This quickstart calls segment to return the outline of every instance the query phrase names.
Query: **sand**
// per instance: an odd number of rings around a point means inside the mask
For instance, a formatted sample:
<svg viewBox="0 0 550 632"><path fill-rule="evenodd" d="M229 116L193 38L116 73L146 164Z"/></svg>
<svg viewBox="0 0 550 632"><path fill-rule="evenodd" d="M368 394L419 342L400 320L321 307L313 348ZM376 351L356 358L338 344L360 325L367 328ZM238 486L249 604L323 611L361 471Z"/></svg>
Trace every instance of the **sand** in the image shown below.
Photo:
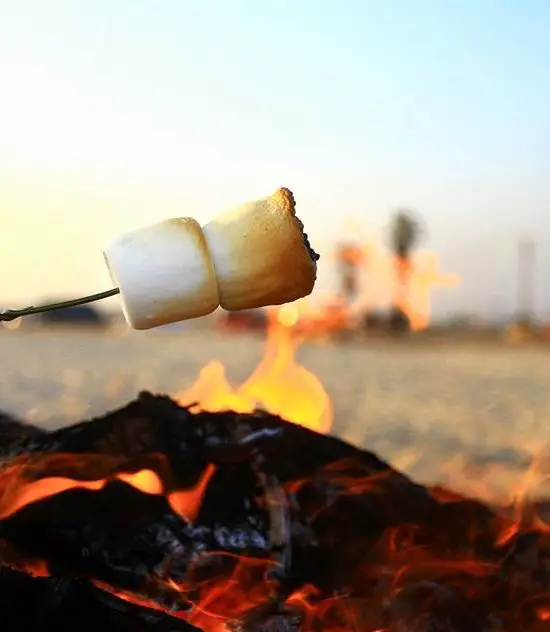
<svg viewBox="0 0 550 632"><path fill-rule="evenodd" d="M531 452L540 450L550 438L550 354L547 349L487 346L368 344L304 344L297 355L302 364L316 373L333 400L335 413L333 434L374 451L423 482L452 482L456 488L476 487L483 495L487 484L505 491L521 483L521 473L529 465ZM232 382L243 382L262 356L264 340L261 336L222 333L203 329L172 333L144 333L102 334L67 330L55 331L0 330L0 346L3 361L0 367L0 408L40 425L52 428L101 413L131 400L140 389L175 394L191 384L201 367L210 360L221 359ZM491 475L484 479L488 467Z"/></svg>

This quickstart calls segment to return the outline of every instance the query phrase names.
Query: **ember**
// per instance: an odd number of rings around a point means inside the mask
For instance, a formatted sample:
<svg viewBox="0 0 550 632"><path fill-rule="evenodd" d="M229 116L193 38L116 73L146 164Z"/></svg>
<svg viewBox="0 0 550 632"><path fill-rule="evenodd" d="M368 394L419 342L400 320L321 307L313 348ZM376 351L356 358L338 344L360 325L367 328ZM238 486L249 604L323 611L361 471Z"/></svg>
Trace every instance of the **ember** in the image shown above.
<svg viewBox="0 0 550 632"><path fill-rule="evenodd" d="M550 531L539 517L530 524L453 493L417 485L372 454L265 412L193 412L166 397L142 393L136 401L107 416L49 433L11 423L9 437L2 439L3 467L0 478L0 533L3 565L0 572L0 612L5 630L30 630L47 622L59 629L186 630L261 632L301 631L435 632L542 631L550 627Z"/></svg>

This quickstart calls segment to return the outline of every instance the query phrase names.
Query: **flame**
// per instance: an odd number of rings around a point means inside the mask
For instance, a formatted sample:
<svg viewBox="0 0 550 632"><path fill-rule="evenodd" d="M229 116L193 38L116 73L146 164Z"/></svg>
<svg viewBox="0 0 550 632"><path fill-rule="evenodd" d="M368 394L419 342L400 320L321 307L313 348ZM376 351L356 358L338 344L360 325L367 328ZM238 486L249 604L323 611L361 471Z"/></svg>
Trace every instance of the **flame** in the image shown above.
<svg viewBox="0 0 550 632"><path fill-rule="evenodd" d="M341 294L348 297L348 308L352 314L366 308L384 309L395 305L408 317L412 331L421 331L430 326L432 315L431 295L434 289L456 287L461 281L459 275L441 273L439 266L439 257L434 251L422 250L415 253L412 259L403 259L372 241L364 244L349 241L336 245L335 258L339 265L339 271L342 285Z"/></svg>
<svg viewBox="0 0 550 632"><path fill-rule="evenodd" d="M349 243L338 244L336 252L336 257L339 262L351 268L357 267L365 263L368 259L369 249L370 251L369 245L363 246L360 244L347 242Z"/></svg>
<svg viewBox="0 0 550 632"><path fill-rule="evenodd" d="M113 476L95 480L78 480L62 476L39 478L34 481L32 473L34 464L32 460L27 463L17 462L5 468L0 475L0 519L6 518L29 505L70 490L81 489L100 491L111 481L118 480L126 483L144 494L165 495L170 506L174 512L189 523L193 523L196 519L208 484L216 469L213 464L208 465L196 485L189 489L172 491L165 494L164 485L158 474L151 469L144 469L133 473L121 472Z"/></svg>
<svg viewBox="0 0 550 632"><path fill-rule="evenodd" d="M241 386L234 387L227 381L224 366L215 360L203 368L194 384L176 397L180 405L189 406L194 412L231 410L246 414L260 408L292 422L322 433L328 433L332 425L333 410L330 398L318 378L295 360L295 356L300 340L293 328L299 323L301 305L298 303L268 310L269 325L264 357L253 373Z"/></svg>
<svg viewBox="0 0 550 632"><path fill-rule="evenodd" d="M413 267L410 279L409 293L403 308L409 319L412 331L419 331L427 328L431 321L431 291L436 287L448 288L458 286L460 282L460 276L456 274L442 274L439 269L439 259L435 252L424 251L417 264Z"/></svg>

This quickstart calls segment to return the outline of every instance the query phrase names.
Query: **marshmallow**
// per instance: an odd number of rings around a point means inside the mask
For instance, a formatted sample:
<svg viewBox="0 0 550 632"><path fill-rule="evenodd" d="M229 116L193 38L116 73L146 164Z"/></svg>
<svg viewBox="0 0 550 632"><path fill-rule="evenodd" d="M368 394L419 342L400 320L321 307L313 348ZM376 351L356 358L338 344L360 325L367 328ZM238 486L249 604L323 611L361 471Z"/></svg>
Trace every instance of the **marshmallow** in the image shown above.
<svg viewBox="0 0 550 632"><path fill-rule="evenodd" d="M295 202L292 194L287 188L280 188L271 196L244 204L219 216L202 227L217 273L221 308L228 310L243 310L291 302L310 294L315 284L318 255L311 249L303 230L303 225L295 213Z"/></svg>
<svg viewBox="0 0 550 632"><path fill-rule="evenodd" d="M123 313L129 325L135 329L146 329L207 315L220 306L227 310L243 310L291 302L310 294L315 284L318 256L311 248L301 222L296 216L294 197L288 189L281 188L271 196L245 204L217 217L202 228L193 218L172 219L136 230L120 237L108 246L103 253L113 282L120 290Z"/></svg>
<svg viewBox="0 0 550 632"><path fill-rule="evenodd" d="M192 218L168 219L157 224L140 228L117 239L104 250L104 256L113 282L120 290L123 313L129 325L134 329L141 330L207 315L217 309L219 301L216 273L200 225Z"/></svg>

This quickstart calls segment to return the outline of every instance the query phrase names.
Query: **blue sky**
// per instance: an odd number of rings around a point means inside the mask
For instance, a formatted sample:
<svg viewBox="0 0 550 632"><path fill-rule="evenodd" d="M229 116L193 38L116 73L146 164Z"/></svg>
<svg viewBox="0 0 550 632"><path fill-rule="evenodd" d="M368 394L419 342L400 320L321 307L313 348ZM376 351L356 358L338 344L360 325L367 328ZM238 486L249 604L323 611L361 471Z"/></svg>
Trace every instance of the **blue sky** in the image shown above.
<svg viewBox="0 0 550 632"><path fill-rule="evenodd" d="M0 0L0 215L4 228L0 235L0 265L11 269L2 293L15 300L35 299L37 292L93 291L108 282L99 251L104 240L119 230L172 215L194 215L200 220L231 204L267 194L282 184L293 189L310 234L325 245L341 230L343 216L356 216L367 232L382 236L391 209L406 204L422 215L430 231L426 245L440 251L443 267L464 277L460 289L442 290L435 304L441 309L510 310L515 299L515 242L523 234L539 239L539 268L550 265L550 189L546 183L550 157L550 2L388 0L384 1L244 0L95 0L87 3L65 0ZM550 295L539 272L539 309L550 313ZM17 245L32 244L32 258Z"/></svg>

